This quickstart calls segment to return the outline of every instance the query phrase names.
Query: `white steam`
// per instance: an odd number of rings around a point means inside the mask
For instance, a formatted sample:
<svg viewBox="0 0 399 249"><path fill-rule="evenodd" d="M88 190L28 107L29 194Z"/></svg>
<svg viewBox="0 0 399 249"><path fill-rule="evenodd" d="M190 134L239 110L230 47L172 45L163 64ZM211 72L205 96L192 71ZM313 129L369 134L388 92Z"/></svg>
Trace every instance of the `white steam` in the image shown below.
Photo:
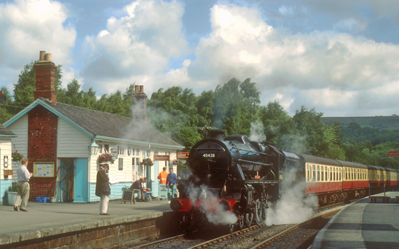
<svg viewBox="0 0 399 249"><path fill-rule="evenodd" d="M318 206L318 199L316 195L305 196L305 182L301 181L297 181L296 177L298 173L295 169L285 173L283 179L280 184L282 188L281 198L277 201L275 205L268 208L267 214L266 225L279 224L290 224L299 223L304 221L308 219L313 215L314 211Z"/></svg>
<svg viewBox="0 0 399 249"><path fill-rule="evenodd" d="M262 123L263 122L256 121L258 122L253 122L251 123L250 136L250 140L253 141L261 142L266 140L266 136L264 133L264 127Z"/></svg>
<svg viewBox="0 0 399 249"><path fill-rule="evenodd" d="M303 136L296 134L283 134L279 139L279 143L281 147L289 151L294 151L297 153L305 153L309 151L308 147L309 148L307 140L307 136Z"/></svg>
<svg viewBox="0 0 399 249"><path fill-rule="evenodd" d="M235 214L231 212L223 210L219 204L219 200L216 194L212 193L205 184L198 187L193 187L188 190L189 196L193 204L199 201L201 206L200 211L206 215L208 221L212 223L217 225L219 224L224 225L229 224L233 224L238 220Z"/></svg>

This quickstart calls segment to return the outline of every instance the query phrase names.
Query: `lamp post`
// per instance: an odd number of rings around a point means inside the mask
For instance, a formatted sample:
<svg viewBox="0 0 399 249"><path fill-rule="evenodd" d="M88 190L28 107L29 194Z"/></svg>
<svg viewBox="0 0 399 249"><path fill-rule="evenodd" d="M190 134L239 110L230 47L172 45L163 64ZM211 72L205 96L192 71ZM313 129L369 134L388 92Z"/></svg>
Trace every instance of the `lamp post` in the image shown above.
<svg viewBox="0 0 399 249"><path fill-rule="evenodd" d="M94 140L93 140L91 144L87 147L89 147L89 154L92 155L97 155L99 146L96 144Z"/></svg>

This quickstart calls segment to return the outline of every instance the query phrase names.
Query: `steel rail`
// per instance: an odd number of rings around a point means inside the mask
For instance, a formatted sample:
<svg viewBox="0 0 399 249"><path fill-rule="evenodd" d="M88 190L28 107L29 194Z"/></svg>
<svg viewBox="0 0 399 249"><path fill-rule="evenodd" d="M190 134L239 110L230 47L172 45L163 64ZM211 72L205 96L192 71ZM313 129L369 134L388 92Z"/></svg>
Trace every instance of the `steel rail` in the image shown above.
<svg viewBox="0 0 399 249"><path fill-rule="evenodd" d="M205 242L194 246L187 249L198 249L205 248L216 245L217 244L226 240L234 237L237 235L241 235L246 233L260 228L261 227L265 226L265 223L261 223L263 224L256 225L240 230L233 233L222 236Z"/></svg>
<svg viewBox="0 0 399 249"><path fill-rule="evenodd" d="M327 216L332 215L338 212L340 209L339 210L335 210L321 215L316 216L310 219L295 225L279 233L274 236L263 241L250 248L251 249L256 249L265 248L276 241L280 240L281 239L290 233L294 232L295 230L299 229L300 226L318 218Z"/></svg>
<svg viewBox="0 0 399 249"><path fill-rule="evenodd" d="M160 248L158 247L154 247L156 246L165 244L170 242L175 241L181 240L184 236L184 234L180 234L180 235L175 236L159 240L158 240L144 244L134 247L129 247L132 249L137 249L152 248L150 247L156 248Z"/></svg>

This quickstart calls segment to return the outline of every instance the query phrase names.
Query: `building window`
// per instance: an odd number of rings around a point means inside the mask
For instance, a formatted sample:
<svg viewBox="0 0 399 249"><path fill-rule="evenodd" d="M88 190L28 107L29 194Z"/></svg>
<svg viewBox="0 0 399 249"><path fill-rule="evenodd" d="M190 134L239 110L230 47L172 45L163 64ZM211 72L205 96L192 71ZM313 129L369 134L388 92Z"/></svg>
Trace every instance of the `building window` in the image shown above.
<svg viewBox="0 0 399 249"><path fill-rule="evenodd" d="M105 144L104 147L105 152L108 152L109 154L109 145L107 144Z"/></svg>
<svg viewBox="0 0 399 249"><path fill-rule="evenodd" d="M118 170L121 170L119 171L123 170L123 158L119 158L118 161Z"/></svg>
<svg viewBox="0 0 399 249"><path fill-rule="evenodd" d="M118 154L120 155L124 155L124 152L125 148L121 146L118 146Z"/></svg>
<svg viewBox="0 0 399 249"><path fill-rule="evenodd" d="M103 146L101 143L99 146L99 152L100 154L103 153Z"/></svg>

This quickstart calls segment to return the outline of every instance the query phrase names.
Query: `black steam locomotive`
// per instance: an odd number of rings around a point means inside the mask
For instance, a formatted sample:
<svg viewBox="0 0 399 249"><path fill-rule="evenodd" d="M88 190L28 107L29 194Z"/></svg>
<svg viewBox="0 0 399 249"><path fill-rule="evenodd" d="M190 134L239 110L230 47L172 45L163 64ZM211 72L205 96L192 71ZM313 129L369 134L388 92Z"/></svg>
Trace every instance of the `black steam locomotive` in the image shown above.
<svg viewBox="0 0 399 249"><path fill-rule="evenodd" d="M279 194L278 178L280 169L285 159L280 149L271 144L251 141L244 135L234 135L228 136L223 139L221 131L213 131L210 137L197 142L192 148L188 160L188 164L192 174L188 180L178 185L180 197L172 200L170 206L174 211L178 211L181 215L181 223L184 228L190 230L197 226L203 227L205 223L224 224L228 226L230 230L240 229L245 225L249 226L254 223L263 223L266 218L266 211L268 207L268 201L273 201L277 199ZM229 219L225 220L221 219L225 213L234 213L235 220Z"/></svg>
<svg viewBox="0 0 399 249"><path fill-rule="evenodd" d="M249 140L245 135L232 135L223 138L223 132L219 130L210 130L209 137L196 143L191 150L188 160L188 164L192 174L188 180L180 182L178 186L180 197L171 200L170 207L181 215L181 225L184 230L194 230L196 226L203 227L208 223L227 225L230 230L240 229L245 225L249 226L253 223L261 223L265 221L268 206L268 202L276 201L282 193L287 182L294 188L300 186L303 196L310 195L317 196L319 205L331 204L336 202L364 196L368 193L375 193L399 188L399 170L376 166L330 159L285 151L277 146L266 141L261 143Z"/></svg>

